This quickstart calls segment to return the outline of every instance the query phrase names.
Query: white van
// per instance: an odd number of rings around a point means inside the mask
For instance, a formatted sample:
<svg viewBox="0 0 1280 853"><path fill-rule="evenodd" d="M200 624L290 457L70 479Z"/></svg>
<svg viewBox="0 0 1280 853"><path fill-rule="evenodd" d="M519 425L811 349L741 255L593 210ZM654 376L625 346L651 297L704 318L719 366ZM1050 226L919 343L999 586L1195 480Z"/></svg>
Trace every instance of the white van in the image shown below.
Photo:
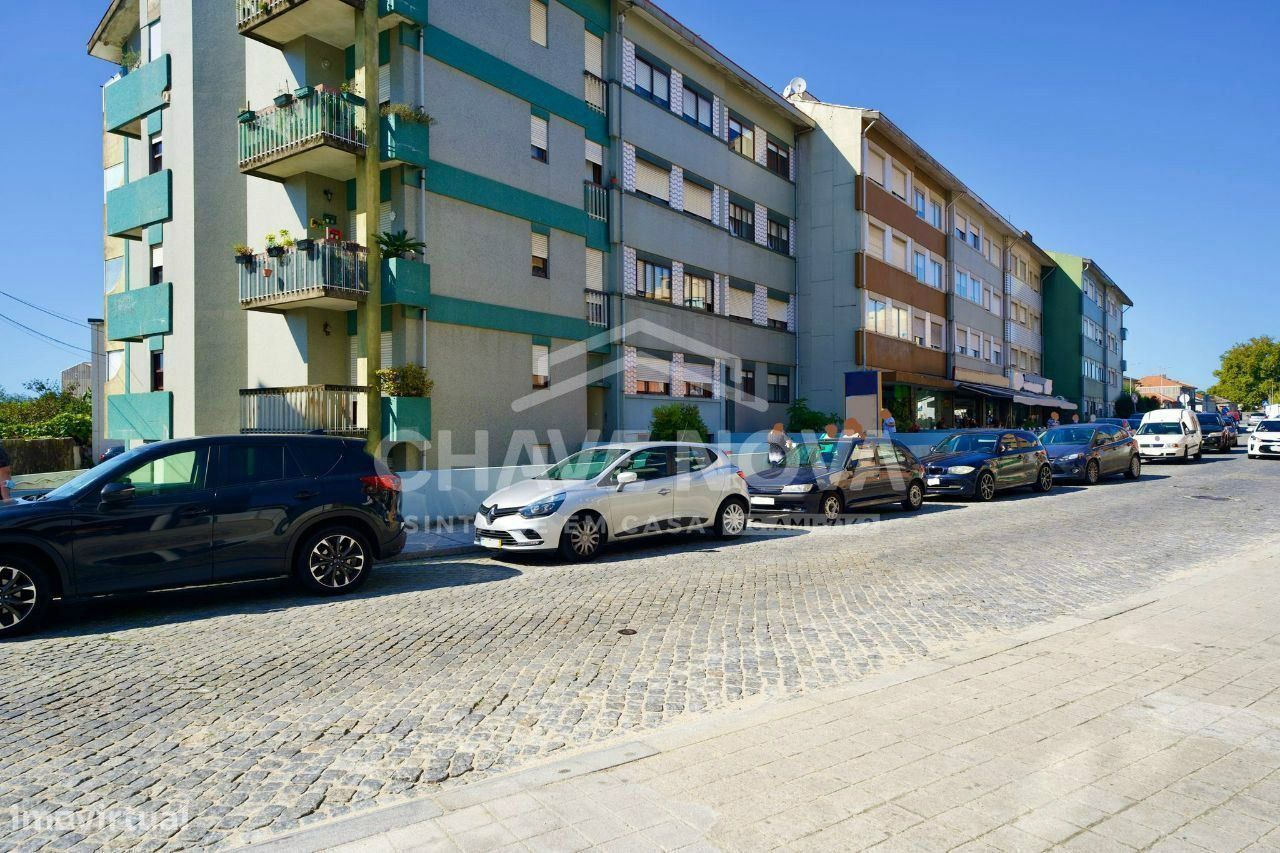
<svg viewBox="0 0 1280 853"><path fill-rule="evenodd" d="M1203 436L1196 413L1188 409L1160 409L1146 412L1136 434L1140 455L1143 460L1176 459L1184 463L1192 459L1199 461L1202 455Z"/></svg>

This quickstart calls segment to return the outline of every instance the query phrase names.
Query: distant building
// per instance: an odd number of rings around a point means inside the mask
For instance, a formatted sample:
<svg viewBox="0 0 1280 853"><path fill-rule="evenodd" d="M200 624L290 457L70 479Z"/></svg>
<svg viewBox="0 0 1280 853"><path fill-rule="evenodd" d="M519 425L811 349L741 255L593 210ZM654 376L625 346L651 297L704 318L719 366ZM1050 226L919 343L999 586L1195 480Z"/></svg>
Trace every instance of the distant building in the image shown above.
<svg viewBox="0 0 1280 853"><path fill-rule="evenodd" d="M1044 340L1045 374L1053 380L1056 393L1077 404L1083 420L1113 415L1115 401L1121 392L1121 378L1127 366L1124 356L1124 345L1127 335L1122 313L1134 304L1121 288L1090 258L1050 251L1055 266L1046 272L1044 314Z"/></svg>
<svg viewBox="0 0 1280 853"><path fill-rule="evenodd" d="M1184 394L1194 397L1196 390L1194 385L1161 374L1144 376L1136 381L1137 394L1155 398L1163 408L1181 407L1180 397Z"/></svg>
<svg viewBox="0 0 1280 853"><path fill-rule="evenodd" d="M89 394L92 389L92 383L91 364L87 361L72 366L62 371L60 379L62 389L72 393L76 396L82 398Z"/></svg>

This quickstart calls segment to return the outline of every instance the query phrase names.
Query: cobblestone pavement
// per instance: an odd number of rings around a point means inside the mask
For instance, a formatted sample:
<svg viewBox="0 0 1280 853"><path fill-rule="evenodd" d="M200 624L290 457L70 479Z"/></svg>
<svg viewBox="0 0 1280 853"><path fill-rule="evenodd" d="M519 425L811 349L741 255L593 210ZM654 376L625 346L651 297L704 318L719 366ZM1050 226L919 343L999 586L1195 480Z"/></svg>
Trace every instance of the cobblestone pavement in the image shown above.
<svg viewBox="0 0 1280 853"><path fill-rule="evenodd" d="M1236 454L1195 465L1149 467L1140 484L1115 479L1093 488L1059 487L1051 495L1009 494L991 505L931 502L917 517L889 511L883 521L829 534L804 532L725 543L683 538L617 551L588 566L500 563L481 557L386 565L355 599L319 600L295 595L277 584L168 594L70 607L51 632L1 646L6 686L0 697L6 763L0 771L0 847L183 847L233 844L490 775L556 751L648 730L750 697L779 697L842 684L1134 593L1215 554L1224 560L1275 535L1274 504L1280 465Z"/></svg>

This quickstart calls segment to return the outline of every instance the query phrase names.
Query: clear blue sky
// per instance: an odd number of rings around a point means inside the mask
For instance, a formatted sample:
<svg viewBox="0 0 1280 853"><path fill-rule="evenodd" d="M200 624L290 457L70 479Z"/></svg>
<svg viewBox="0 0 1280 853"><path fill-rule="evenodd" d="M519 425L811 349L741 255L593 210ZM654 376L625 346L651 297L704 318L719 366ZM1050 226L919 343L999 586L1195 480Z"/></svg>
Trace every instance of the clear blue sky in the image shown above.
<svg viewBox="0 0 1280 853"><path fill-rule="evenodd" d="M1002 213L1048 248L1092 256L1131 296L1127 358L1132 376L1162 371L1202 386L1209 384L1220 354L1233 343L1260 334L1280 335L1280 281L1271 265L1280 190L1280 4L1265 0L1206 5L1191 2L959 3L943 0L891 3L664 0L664 7L775 89L797 74L824 100L881 109ZM3 215L11 247L1 290L79 318L101 315L100 86L113 69L83 51L107 0L73 0L59 4L14 3L5 17L12 33L40 33L40 38L10 38L11 72L0 80L0 96L23 109L0 140L0 155L9 166ZM32 377L53 377L78 356L26 337L0 321L6 347L0 362L0 386L12 389ZM0 297L0 313L85 347L87 331Z"/></svg>

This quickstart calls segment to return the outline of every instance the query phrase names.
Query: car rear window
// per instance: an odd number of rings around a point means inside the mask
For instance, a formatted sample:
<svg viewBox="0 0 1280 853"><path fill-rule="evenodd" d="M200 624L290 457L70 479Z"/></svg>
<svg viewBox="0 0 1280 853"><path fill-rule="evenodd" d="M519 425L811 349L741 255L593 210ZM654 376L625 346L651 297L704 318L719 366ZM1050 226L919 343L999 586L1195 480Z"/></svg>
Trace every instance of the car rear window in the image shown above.
<svg viewBox="0 0 1280 853"><path fill-rule="evenodd" d="M284 446L280 444L258 444L236 443L222 446L220 457L220 475L222 484L228 486L279 481L285 478L285 459Z"/></svg>
<svg viewBox="0 0 1280 853"><path fill-rule="evenodd" d="M289 449L294 461L305 476L323 476L332 471L342 455L342 445L334 441L307 441L294 443Z"/></svg>

